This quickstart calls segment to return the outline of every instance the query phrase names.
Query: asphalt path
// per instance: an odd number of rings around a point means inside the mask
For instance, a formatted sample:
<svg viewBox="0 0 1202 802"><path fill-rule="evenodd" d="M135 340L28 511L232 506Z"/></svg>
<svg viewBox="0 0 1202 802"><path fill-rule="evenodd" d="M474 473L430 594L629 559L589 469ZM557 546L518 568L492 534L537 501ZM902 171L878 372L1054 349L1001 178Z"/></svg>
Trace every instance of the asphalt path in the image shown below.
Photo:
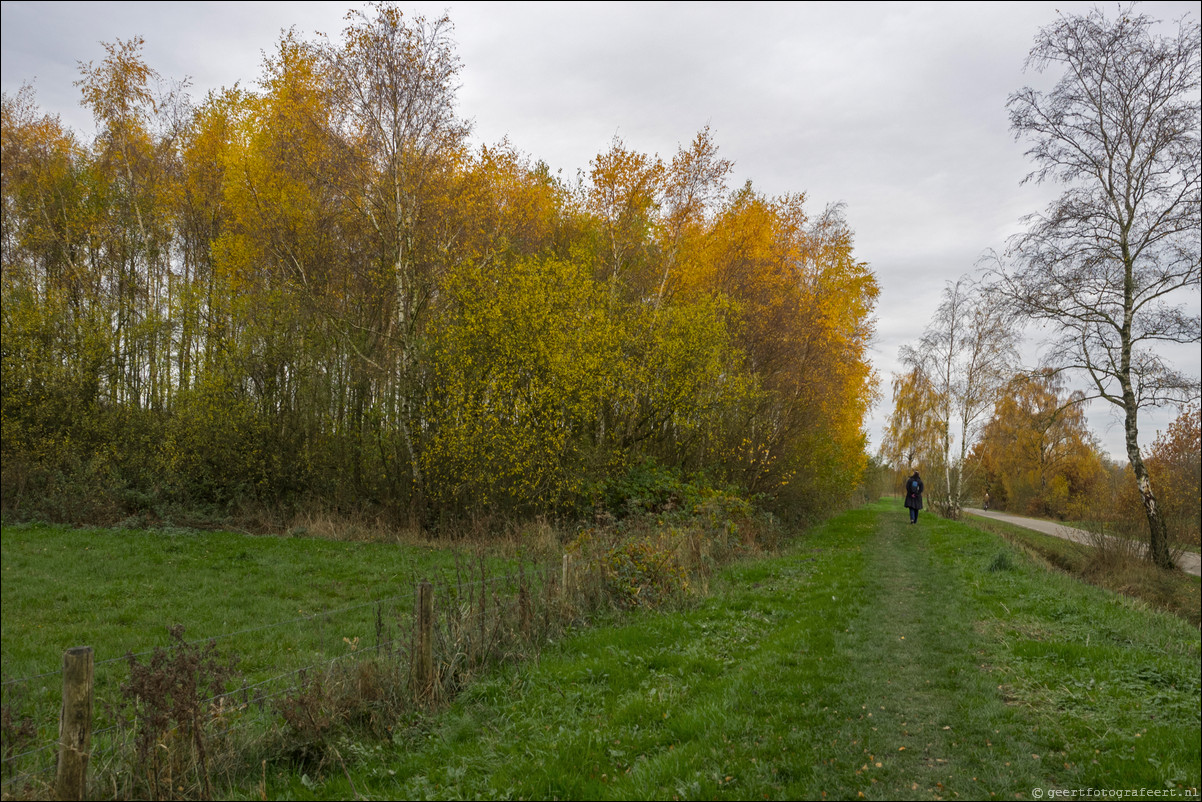
<svg viewBox="0 0 1202 802"><path fill-rule="evenodd" d="M1056 522L1018 516L1006 513L977 509L965 508L964 512L1001 521L1037 531L1053 536L1088 545L1092 544L1096 536L1092 533L1083 530L1072 528ZM1187 551L1181 553L1177 560L1177 564L1182 570L1195 575L1202 576L1202 555Z"/></svg>

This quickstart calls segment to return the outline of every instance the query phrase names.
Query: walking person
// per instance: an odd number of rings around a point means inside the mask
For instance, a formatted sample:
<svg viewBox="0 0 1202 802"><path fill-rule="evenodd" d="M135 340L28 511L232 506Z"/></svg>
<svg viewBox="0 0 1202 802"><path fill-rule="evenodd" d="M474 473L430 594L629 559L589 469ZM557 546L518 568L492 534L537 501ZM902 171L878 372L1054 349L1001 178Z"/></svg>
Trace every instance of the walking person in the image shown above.
<svg viewBox="0 0 1202 802"><path fill-rule="evenodd" d="M918 512L922 507L922 495L924 486L917 469L913 474L906 482L905 490L906 488L905 507L909 509L910 517L910 524L917 524Z"/></svg>

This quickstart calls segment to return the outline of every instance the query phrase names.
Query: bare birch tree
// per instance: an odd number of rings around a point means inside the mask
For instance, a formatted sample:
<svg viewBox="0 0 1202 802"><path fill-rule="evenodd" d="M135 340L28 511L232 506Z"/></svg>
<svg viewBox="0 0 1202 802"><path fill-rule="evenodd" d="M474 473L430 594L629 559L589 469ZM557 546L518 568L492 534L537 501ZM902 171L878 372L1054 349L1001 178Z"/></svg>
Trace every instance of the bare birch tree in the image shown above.
<svg viewBox="0 0 1202 802"><path fill-rule="evenodd" d="M1084 16L1065 15L1039 32L1026 64L1037 71L1063 69L1061 79L1049 93L1025 87L1008 98L1011 127L1017 138L1031 143L1027 154L1036 165L1025 181L1063 183L1065 191L1042 212L1026 217L1027 230L1009 243L1013 267L1002 268L1000 289L1024 317L1059 328L1061 334L1048 355L1049 365L1083 374L1092 388L1091 398L1102 398L1123 411L1127 454L1141 494L1149 528L1149 559L1163 567L1172 567L1165 527L1141 453L1138 428L1141 409L1198 396L1198 378L1184 376L1162 358L1163 343L1199 343L1200 319L1187 297L1199 289L1200 167L1199 143L1200 29L1196 21L1182 19L1171 37L1154 34L1155 21L1127 8L1113 21L1096 9Z"/></svg>
<svg viewBox="0 0 1202 802"><path fill-rule="evenodd" d="M366 11L349 11L343 46L326 48L342 138L356 146L361 158L348 160L351 169L335 178L343 194L367 219L376 235L374 277L378 285L374 320L362 329L370 345L359 354L367 364L384 375L389 385L387 419L399 430L410 470L412 486L420 501L425 492L415 429L421 426L414 399L420 379L414 349L456 231L436 231L439 202L471 127L455 113L460 64L452 39L453 24L445 15L431 22L420 16L408 22L393 2L376 2Z"/></svg>
<svg viewBox="0 0 1202 802"><path fill-rule="evenodd" d="M1014 372L1017 361L1015 332L1002 305L990 303L985 289L963 278L946 286L943 299L917 346L904 346L899 357L909 372L895 383L895 413L889 429L899 444L906 441L910 459L925 462L925 470L937 472L938 476L929 475L928 492L933 507L945 517L959 517L969 453L991 415L998 392Z"/></svg>

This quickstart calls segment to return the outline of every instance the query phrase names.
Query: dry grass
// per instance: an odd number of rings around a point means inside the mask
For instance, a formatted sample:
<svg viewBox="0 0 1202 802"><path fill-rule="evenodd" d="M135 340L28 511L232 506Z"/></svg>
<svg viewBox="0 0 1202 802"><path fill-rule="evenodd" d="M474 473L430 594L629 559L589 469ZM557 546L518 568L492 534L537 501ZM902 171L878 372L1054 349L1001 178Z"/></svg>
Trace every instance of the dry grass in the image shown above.
<svg viewBox="0 0 1202 802"><path fill-rule="evenodd" d="M317 537L336 541L394 543L409 545L429 545L429 537L419 528L398 528L389 524L380 516L371 516L336 514L324 511L305 511L292 516L284 530L287 535L295 537Z"/></svg>
<svg viewBox="0 0 1202 802"><path fill-rule="evenodd" d="M388 543L425 548L451 545L469 551L486 547L492 555L502 558L530 557L548 557L560 553L570 536L541 517L526 521L500 524L478 520L460 522L445 527L440 534L413 524L398 526L379 514L373 516L338 513L320 510L309 510L291 515L282 531L289 537L313 537L336 541Z"/></svg>

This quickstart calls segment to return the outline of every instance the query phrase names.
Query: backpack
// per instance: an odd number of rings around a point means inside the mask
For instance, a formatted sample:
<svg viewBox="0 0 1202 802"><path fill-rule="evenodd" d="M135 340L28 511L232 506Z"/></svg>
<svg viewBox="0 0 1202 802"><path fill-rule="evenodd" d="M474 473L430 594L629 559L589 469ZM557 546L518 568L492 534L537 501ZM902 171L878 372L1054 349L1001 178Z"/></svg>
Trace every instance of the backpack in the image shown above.
<svg viewBox="0 0 1202 802"><path fill-rule="evenodd" d="M911 478L907 483L907 488L908 492L912 495L917 495L919 491L919 484L917 480Z"/></svg>

